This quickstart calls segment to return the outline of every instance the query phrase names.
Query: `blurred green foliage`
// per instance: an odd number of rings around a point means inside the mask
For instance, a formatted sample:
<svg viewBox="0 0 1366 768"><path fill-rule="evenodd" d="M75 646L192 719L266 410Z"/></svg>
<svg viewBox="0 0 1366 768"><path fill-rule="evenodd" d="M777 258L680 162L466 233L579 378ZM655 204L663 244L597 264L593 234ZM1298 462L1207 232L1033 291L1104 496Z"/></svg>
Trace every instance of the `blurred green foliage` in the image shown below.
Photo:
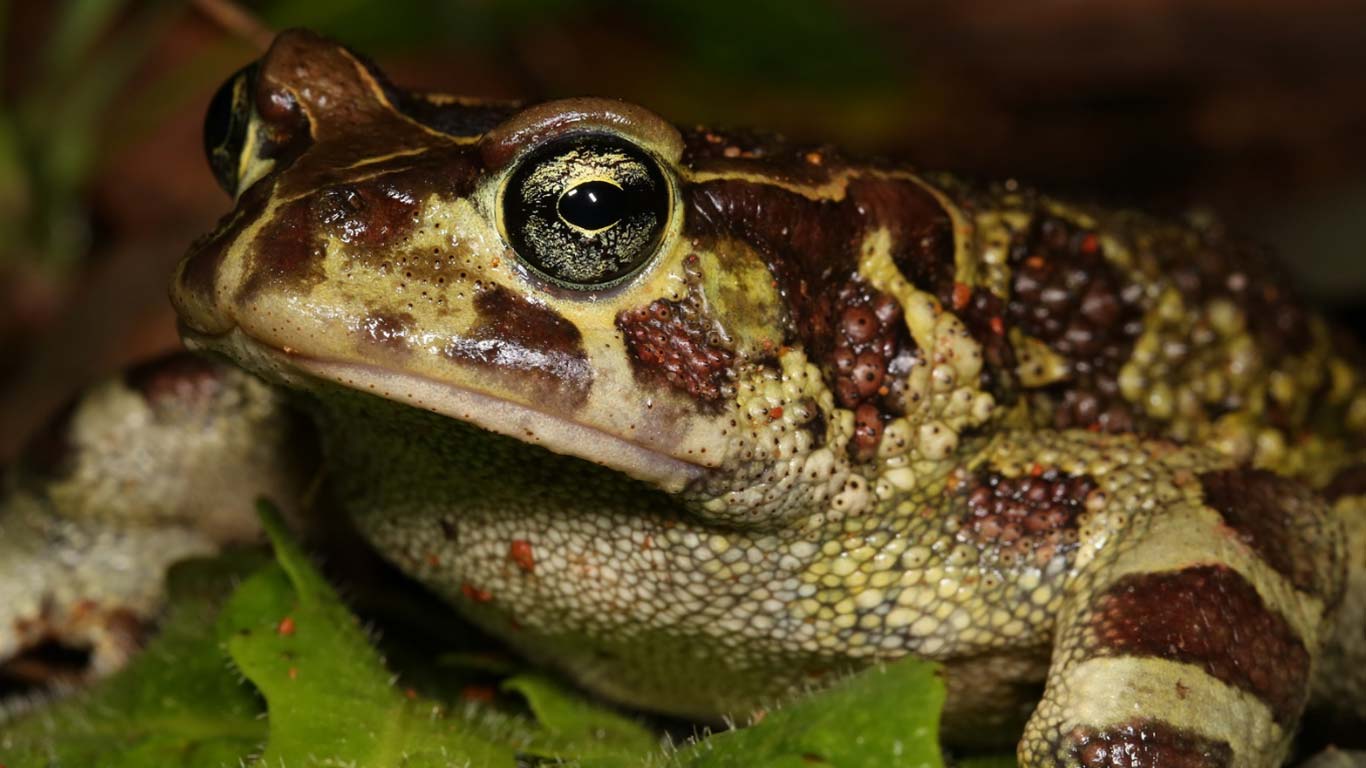
<svg viewBox="0 0 1366 768"><path fill-rule="evenodd" d="M23 85L16 84L0 105L0 244L0 261L25 260L58 270L72 265L84 254L90 242L90 226L83 195L97 166L105 137L104 113L171 19L175 3L164 0L65 0L52 15L52 23L37 51L37 59L25 68ZM0 5L0 39L8 39L11 8ZM108 32L115 19L120 20L120 33L110 36Z"/></svg>

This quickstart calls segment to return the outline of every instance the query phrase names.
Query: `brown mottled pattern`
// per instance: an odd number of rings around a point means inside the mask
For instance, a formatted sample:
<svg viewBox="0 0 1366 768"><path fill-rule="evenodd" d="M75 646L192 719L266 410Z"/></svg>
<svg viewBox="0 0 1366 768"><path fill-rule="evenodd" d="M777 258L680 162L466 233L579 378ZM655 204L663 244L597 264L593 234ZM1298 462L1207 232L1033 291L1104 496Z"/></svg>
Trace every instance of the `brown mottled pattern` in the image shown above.
<svg viewBox="0 0 1366 768"><path fill-rule="evenodd" d="M509 387L520 391L531 400L568 411L578 408L586 402L594 378L577 326L546 307L535 303L494 284L476 296L473 303L480 318L466 335L449 343L443 350L444 355L455 362L480 366L502 377Z"/></svg>
<svg viewBox="0 0 1366 768"><path fill-rule="evenodd" d="M1028 476L1011 478L992 471L976 474L964 489L968 501L959 536L978 545L996 548L1000 558L1011 565L1021 559L1041 566L1057 555L1075 549L1078 541L1078 518L1085 509L1087 497L1097 488L1095 481L1087 475L1071 475L1052 467Z"/></svg>
<svg viewBox="0 0 1366 768"><path fill-rule="evenodd" d="M1270 566L1289 580L1295 587L1333 603L1340 586L1336 577L1339 565L1321 545L1329 538L1326 510L1321 500L1300 483L1260 469L1238 468L1201 474L1200 479L1206 503L1220 513L1229 527Z"/></svg>
<svg viewBox="0 0 1366 768"><path fill-rule="evenodd" d="M1078 727L1068 734L1064 748L1070 758L1085 768L1225 768L1232 763L1232 751L1229 744L1180 729L1161 721L1139 719L1123 724L1106 727Z"/></svg>
<svg viewBox="0 0 1366 768"><path fill-rule="evenodd" d="M633 370L638 379L662 383L701 402L717 404L732 394L734 352L726 343L714 320L708 316L697 289L692 289L682 301L656 300L646 306L622 311L616 318L617 328L622 332Z"/></svg>
<svg viewBox="0 0 1366 768"><path fill-rule="evenodd" d="M907 277L928 291L946 275L951 285L953 265L952 233L948 216L934 197L912 181L875 178L850 180L843 198L814 200L776 186L733 180L690 185L683 190L686 212L685 235L704 243L731 237L748 243L765 259L786 302L792 320L786 330L789 338L801 342L826 372L832 387L835 383L834 334L841 322L846 302L840 300L840 292L854 280L864 238L879 227L891 231L894 258ZM897 337L902 346L886 360L913 355L908 335Z"/></svg>
<svg viewBox="0 0 1366 768"><path fill-rule="evenodd" d="M1057 217L1041 214L1012 243L1008 259L1014 271L1006 316L1010 324L1046 344L1069 361L1070 381L1055 385L1060 399L1053 417L1055 428L1095 428L1109 432L1124 432L1136 429L1135 416L1119 392L1117 377L1142 329L1141 287L1126 280L1104 256L1098 235Z"/></svg>
<svg viewBox="0 0 1366 768"><path fill-rule="evenodd" d="M223 387L223 375L224 369L221 365L200 356L184 352L177 352L134 366L125 372L124 380L128 387L141 394L151 404L169 400L175 400L190 403L201 403L219 394Z"/></svg>
<svg viewBox="0 0 1366 768"><path fill-rule="evenodd" d="M1266 605L1252 585L1241 575L1224 566L1197 566L1174 572L1129 575L1119 580L1096 600L1089 626L1089 647L1095 656L1149 656L1195 665L1220 681L1252 693L1267 705L1277 723L1285 726L1294 722L1303 708L1308 692L1309 652L1285 619Z"/></svg>

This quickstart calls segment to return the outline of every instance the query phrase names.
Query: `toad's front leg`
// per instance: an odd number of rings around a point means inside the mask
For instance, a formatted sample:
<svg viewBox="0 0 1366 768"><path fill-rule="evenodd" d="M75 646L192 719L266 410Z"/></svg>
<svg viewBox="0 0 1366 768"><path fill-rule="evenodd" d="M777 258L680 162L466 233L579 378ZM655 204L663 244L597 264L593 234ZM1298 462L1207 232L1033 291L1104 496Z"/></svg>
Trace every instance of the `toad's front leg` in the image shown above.
<svg viewBox="0 0 1366 768"><path fill-rule="evenodd" d="M1018 749L1023 766L1177 766L1193 768L1224 766L1277 766L1283 759L1309 694L1310 679L1333 607L1341 597L1344 555L1338 523L1318 498L1292 481L1254 470L1232 469L1189 475L1176 483L1187 490L1153 505L1138 496L1104 513L1119 520L1108 533L1105 519L1097 519L1096 536L1112 536L1113 555L1084 563L1061 617L1046 692Z"/></svg>
<svg viewBox="0 0 1366 768"><path fill-rule="evenodd" d="M289 508L308 479L312 454L305 429L271 389L241 371L181 353L133 369L89 388L39 435L7 475L0 496L0 663L46 641L91 650L91 670L98 675L119 667L161 605L164 570L178 560L215 551L221 544L253 538L257 528L252 501L265 494Z"/></svg>

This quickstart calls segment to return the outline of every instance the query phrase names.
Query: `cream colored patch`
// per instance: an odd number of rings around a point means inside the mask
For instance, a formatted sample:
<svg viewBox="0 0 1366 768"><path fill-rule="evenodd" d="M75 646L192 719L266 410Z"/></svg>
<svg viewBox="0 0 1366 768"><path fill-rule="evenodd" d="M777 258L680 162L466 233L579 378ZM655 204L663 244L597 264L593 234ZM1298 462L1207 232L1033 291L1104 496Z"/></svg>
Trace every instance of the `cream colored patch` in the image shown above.
<svg viewBox="0 0 1366 768"><path fill-rule="evenodd" d="M1077 727L1098 728L1141 720L1156 720L1231 745L1234 765L1270 765L1279 763L1267 760L1267 755L1282 755L1288 746L1287 734L1275 723L1268 708L1251 694L1223 683L1191 665L1150 658L1118 657L1088 659L1069 669L1050 682L1051 705L1066 713L1067 719L1059 724L1063 734Z"/></svg>

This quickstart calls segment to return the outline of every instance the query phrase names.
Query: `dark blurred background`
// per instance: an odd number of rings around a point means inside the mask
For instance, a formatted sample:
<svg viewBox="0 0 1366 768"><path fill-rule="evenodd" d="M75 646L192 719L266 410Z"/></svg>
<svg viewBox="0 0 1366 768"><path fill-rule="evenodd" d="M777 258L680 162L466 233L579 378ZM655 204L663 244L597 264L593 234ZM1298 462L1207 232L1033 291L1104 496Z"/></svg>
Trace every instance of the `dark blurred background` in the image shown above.
<svg viewBox="0 0 1366 768"><path fill-rule="evenodd" d="M940 0L933 2L801 0L539 0L259 0L66 0L32 3L0 3L0 465L45 415L90 378L177 344L164 284L183 248L230 206L209 175L200 148L200 116L219 81L261 52L274 29L308 25L370 53L400 85L467 95L535 99L575 94L613 95L642 103L676 121L758 126L979 177L1016 177L1050 190L1175 215L1211 211L1234 229L1275 245L1294 270L1305 295L1360 331L1366 305L1366 4L1358 0Z"/></svg>

